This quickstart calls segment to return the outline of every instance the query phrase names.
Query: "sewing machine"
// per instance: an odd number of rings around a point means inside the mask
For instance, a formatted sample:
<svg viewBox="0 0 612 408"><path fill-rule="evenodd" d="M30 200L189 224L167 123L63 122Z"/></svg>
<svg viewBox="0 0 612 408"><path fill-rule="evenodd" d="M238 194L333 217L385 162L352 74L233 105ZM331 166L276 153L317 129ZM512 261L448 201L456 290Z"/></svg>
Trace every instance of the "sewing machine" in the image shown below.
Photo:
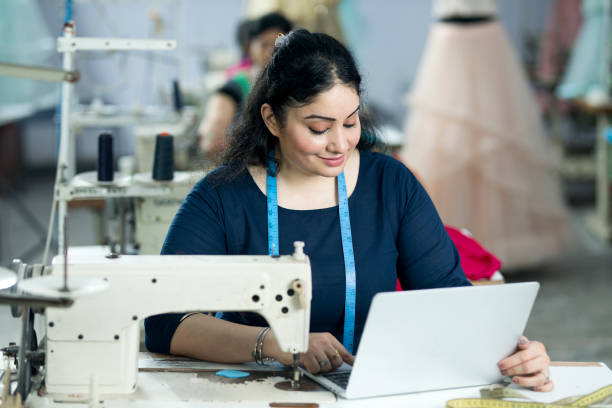
<svg viewBox="0 0 612 408"><path fill-rule="evenodd" d="M282 350L293 353L297 368L297 354L306 351L308 346L311 296L311 276L309 259L303 252L303 243L295 242L295 254L277 257L248 255L244 256L154 256L150 255L107 257L73 256L68 260L69 277L102 277L109 282L108 290L78 298L69 309L46 309L47 341L46 345L45 378L46 393L52 395L55 400L73 401L86 399L93 378L100 394L128 394L137 388L139 340L139 321L148 316L168 312L209 311L245 311L256 312L264 317L274 332ZM57 256L52 262L52 275L62 275L64 258Z"/></svg>
<svg viewBox="0 0 612 408"><path fill-rule="evenodd" d="M45 390L32 389L26 403L27 407L64 407L64 401L77 402L88 400L90 407L99 407L100 398L113 407L159 406L186 407L249 406L258 407L281 406L304 406L337 407L382 405L390 407L418 406L431 408L445 406L450 399L480 397L479 387L475 387L391 396L365 400L336 400L333 395L324 391L286 394L274 386L281 378L272 374L270 380L260 381L256 378L240 384L233 379L218 380L214 373L218 365L192 361L189 367L204 363L208 369L191 371L176 363L177 357L152 361L147 370L138 373L138 321L149 315L170 311L181 312L196 310L235 310L254 311L262 314L276 332L283 350L293 352L305 351L308 343L311 286L309 261L299 246L293 255L274 258L266 256L121 256L117 258L105 258L103 253L98 254L73 252L69 257L69 288L79 288L78 280L87 277L106 277L109 285L98 293L78 297L69 304L56 305L65 309L46 309L47 325ZM612 372L603 363L552 363L551 371L556 391L541 393L518 389L525 396L539 402L553 402L571 395L588 394L612 382ZM55 277L63 273L63 256L53 260L51 274ZM2 404L9 404L20 398L3 395ZM296 403L278 404L272 402L288 400ZM154 366L166 369L149 370ZM292 288L293 296L287 294Z"/></svg>

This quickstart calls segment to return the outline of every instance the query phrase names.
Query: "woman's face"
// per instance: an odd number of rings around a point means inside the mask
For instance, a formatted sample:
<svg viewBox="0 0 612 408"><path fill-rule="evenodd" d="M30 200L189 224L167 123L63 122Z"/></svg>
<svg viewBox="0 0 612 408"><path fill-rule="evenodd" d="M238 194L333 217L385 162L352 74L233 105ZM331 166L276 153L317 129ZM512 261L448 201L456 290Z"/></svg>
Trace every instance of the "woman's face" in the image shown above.
<svg viewBox="0 0 612 408"><path fill-rule="evenodd" d="M279 139L280 149L281 171L296 171L308 175L315 175L327 177L337 177L343 170L347 160L355 149L360 139L361 130L358 112L359 106L359 95L352 87L342 84L336 84L330 89L319 94L310 104L295 108L288 108L285 123L278 131L276 135Z"/></svg>
<svg viewBox="0 0 612 408"><path fill-rule="evenodd" d="M268 63L274 50L275 42L278 34L283 31L279 28L270 28L256 36L249 44L249 56L254 65L259 69L263 69Z"/></svg>

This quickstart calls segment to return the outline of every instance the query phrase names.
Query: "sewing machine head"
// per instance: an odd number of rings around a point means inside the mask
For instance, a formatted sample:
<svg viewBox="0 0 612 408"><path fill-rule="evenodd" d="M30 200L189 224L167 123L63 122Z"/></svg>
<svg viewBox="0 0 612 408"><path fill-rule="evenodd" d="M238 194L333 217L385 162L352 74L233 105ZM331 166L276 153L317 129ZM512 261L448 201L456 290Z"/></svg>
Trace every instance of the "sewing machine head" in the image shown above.
<svg viewBox="0 0 612 408"><path fill-rule="evenodd" d="M308 346L311 291L311 277L309 260L297 246L294 255L276 257L264 256L192 256L186 255L164 256L143 255L108 258L101 256L71 256L69 260L69 276L103 277L109 284L108 289L99 293L78 298L72 307L65 309L47 309L46 391L57 399L80 400L86 397L91 377L95 376L100 394L119 394L134 391L137 383L139 340L139 320L152 315L169 312L210 311L251 311L262 315L274 332L281 348L290 353L306 352ZM63 257L56 257L53 262L53 275L61 274L63 269Z"/></svg>

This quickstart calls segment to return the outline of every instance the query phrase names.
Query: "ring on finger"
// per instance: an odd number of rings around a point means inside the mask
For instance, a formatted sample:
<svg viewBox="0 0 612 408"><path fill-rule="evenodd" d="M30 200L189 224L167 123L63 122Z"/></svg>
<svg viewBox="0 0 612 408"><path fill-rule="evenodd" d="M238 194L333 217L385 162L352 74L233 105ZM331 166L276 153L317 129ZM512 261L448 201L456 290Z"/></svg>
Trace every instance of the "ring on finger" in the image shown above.
<svg viewBox="0 0 612 408"><path fill-rule="evenodd" d="M329 363L329 360L325 359L327 360L323 360L319 361L319 364L321 368L322 368L326 367Z"/></svg>
<svg viewBox="0 0 612 408"><path fill-rule="evenodd" d="M550 372L545 371L547 370L543 370L540 372L545 378L547 383L548 382L552 379L550 377Z"/></svg>
<svg viewBox="0 0 612 408"><path fill-rule="evenodd" d="M334 354L332 358L341 358L340 353L339 354L338 350L334 349Z"/></svg>

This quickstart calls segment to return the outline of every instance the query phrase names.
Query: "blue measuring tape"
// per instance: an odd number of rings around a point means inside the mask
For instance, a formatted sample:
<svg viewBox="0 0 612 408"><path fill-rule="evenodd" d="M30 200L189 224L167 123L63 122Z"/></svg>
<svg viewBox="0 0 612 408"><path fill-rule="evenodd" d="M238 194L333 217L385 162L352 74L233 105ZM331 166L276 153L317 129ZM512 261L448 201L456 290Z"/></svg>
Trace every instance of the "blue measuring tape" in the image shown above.
<svg viewBox="0 0 612 408"><path fill-rule="evenodd" d="M355 316L356 290L356 275L353 244L352 239L348 201L344 172L341 172L337 179L340 223L343 252L344 256L346 288L345 293L345 314L343 343L346 349L353 355L354 328Z"/></svg>
<svg viewBox="0 0 612 408"><path fill-rule="evenodd" d="M276 174L276 164L273 160L269 160L269 170L267 173L267 203L268 237L268 252L270 256L279 256L279 236L278 213L277 191Z"/></svg>
<svg viewBox="0 0 612 408"><path fill-rule="evenodd" d="M349 353L353 353L356 296L356 273L348 201L344 172L337 177L340 224L345 267L345 279L346 283L345 296L345 312L344 321L343 344ZM279 256L279 234L278 211L276 172L276 164L270 159L269 164L270 170L267 176L267 209L268 231L268 253L272 256Z"/></svg>

